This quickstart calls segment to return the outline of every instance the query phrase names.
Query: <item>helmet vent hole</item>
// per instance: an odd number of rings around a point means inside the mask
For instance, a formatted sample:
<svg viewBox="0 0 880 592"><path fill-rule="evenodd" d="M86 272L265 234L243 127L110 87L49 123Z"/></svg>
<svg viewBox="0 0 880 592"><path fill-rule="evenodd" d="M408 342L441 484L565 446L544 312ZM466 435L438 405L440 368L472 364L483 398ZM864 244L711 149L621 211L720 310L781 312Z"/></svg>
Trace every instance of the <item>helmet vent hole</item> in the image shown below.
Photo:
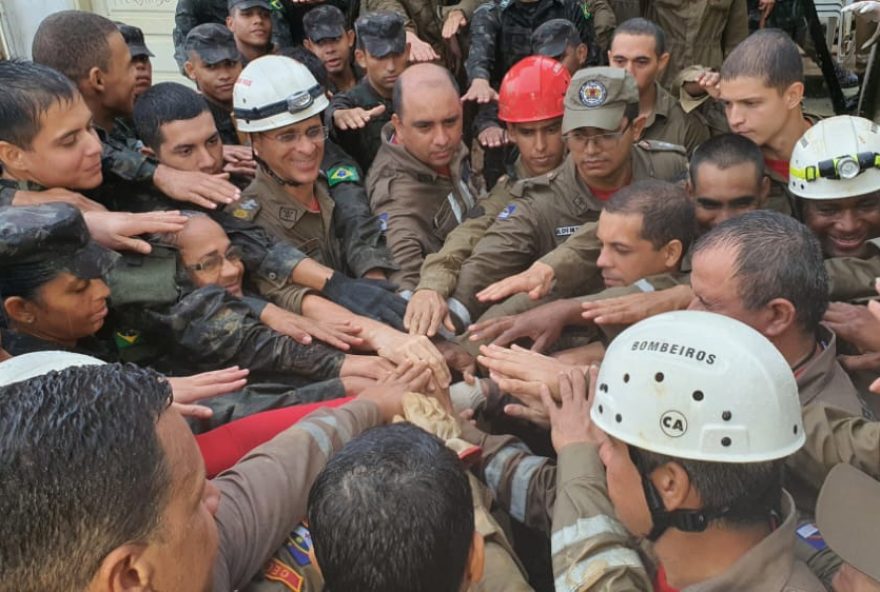
<svg viewBox="0 0 880 592"><path fill-rule="evenodd" d="M628 374L624 374L623 379L624 383L628 383L630 379L630 375L627 373Z"/></svg>
<svg viewBox="0 0 880 592"><path fill-rule="evenodd" d="M622 421L622 415L618 413L618 414L615 415L615 420L617 423L621 423Z"/></svg>
<svg viewBox="0 0 880 592"><path fill-rule="evenodd" d="M598 407L598 411L601 415L604 411L603 405L599 404Z"/></svg>
<svg viewBox="0 0 880 592"><path fill-rule="evenodd" d="M661 372L659 372L655 374L655 378L654 376L656 382L663 382L664 378L664 374Z"/></svg>
<svg viewBox="0 0 880 592"><path fill-rule="evenodd" d="M722 414L722 419L725 421L730 421L732 417L732 413L729 411L724 411Z"/></svg>
<svg viewBox="0 0 880 592"><path fill-rule="evenodd" d="M607 393L608 391L608 385L605 383L603 383L599 385L599 390L602 392Z"/></svg>
<svg viewBox="0 0 880 592"><path fill-rule="evenodd" d="M728 447L732 444L732 440L728 437L724 437L721 441L722 446L727 447Z"/></svg>
<svg viewBox="0 0 880 592"><path fill-rule="evenodd" d="M699 402L703 400L704 398L704 394L701 390L697 390L693 392L692 396L695 401Z"/></svg>
<svg viewBox="0 0 880 592"><path fill-rule="evenodd" d="M798 426L796 425L794 425L793 430L793 432L795 435L798 434Z"/></svg>

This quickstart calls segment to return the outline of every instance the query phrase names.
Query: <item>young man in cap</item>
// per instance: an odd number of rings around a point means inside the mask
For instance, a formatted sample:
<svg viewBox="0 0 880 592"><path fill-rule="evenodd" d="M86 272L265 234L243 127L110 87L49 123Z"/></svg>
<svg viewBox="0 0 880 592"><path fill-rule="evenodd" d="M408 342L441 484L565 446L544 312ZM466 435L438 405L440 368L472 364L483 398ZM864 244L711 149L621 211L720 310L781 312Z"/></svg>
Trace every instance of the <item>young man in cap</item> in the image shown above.
<svg viewBox="0 0 880 592"><path fill-rule="evenodd" d="M325 4L317 6L308 12L303 19L303 25L305 36L303 43L306 48L320 58L328 77L327 90L334 95L341 92L353 90L360 77L352 64L352 49L355 43L355 32L349 29L344 15L336 6Z"/></svg>
<svg viewBox="0 0 880 592"><path fill-rule="evenodd" d="M148 48L145 43L143 31L140 28L122 23L116 23L125 40L130 52L133 67L135 71L135 100L152 85L152 64L150 58L155 56Z"/></svg>
<svg viewBox="0 0 880 592"><path fill-rule="evenodd" d="M547 56L561 62L573 77L576 71L586 66L589 55L589 48L581 39L576 26L570 20L557 18L548 20L533 31L531 38L532 54Z"/></svg>
<svg viewBox="0 0 880 592"><path fill-rule="evenodd" d="M268 0L228 0L228 15L225 21L227 26L234 36L236 46L241 55L241 59L244 65L251 61L274 51L274 45L272 41L272 33L271 6Z"/></svg>
<svg viewBox="0 0 880 592"><path fill-rule="evenodd" d="M687 115L670 93L663 88L658 81L668 64L670 55L666 47L666 34L659 26L648 20L637 18L622 23L615 30L608 53L610 66L627 69L637 82L640 98L640 113L647 118L642 138L683 145L690 155L698 145L709 137L708 129L695 115Z"/></svg>
<svg viewBox="0 0 880 592"><path fill-rule="evenodd" d="M232 32L222 25L211 23L199 25L190 31L184 43L187 59L184 65L185 72L206 99L224 145L236 145L241 143L236 132L232 116L232 101L235 82L242 69L241 54L237 48Z"/></svg>
<svg viewBox="0 0 880 592"><path fill-rule="evenodd" d="M381 135L383 127L390 121L393 112L392 97L395 82L407 66L407 45L403 18L392 12L378 12L362 16L356 21L357 47L355 54L358 64L365 70L365 75L353 90L335 94L325 114L325 123L333 132L333 136L348 153L355 157L363 170L368 172L382 143Z"/></svg>

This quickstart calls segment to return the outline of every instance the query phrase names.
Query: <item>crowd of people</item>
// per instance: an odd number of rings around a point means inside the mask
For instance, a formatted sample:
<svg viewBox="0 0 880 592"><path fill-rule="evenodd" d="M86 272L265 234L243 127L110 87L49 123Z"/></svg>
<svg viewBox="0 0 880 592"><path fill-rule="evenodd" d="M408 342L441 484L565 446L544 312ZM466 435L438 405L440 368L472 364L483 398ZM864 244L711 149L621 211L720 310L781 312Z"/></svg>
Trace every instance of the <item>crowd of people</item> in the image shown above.
<svg viewBox="0 0 880 592"><path fill-rule="evenodd" d="M449 5L423 0L179 0L173 36L177 66L191 84L152 81L152 54L140 29L82 10L47 15L34 35L31 58L0 62L0 591L351 592L880 591L880 311L880 126L855 114L822 118L804 110L803 18L787 0L468 0ZM867 24L880 21L880 2L857 2L848 8Z"/></svg>

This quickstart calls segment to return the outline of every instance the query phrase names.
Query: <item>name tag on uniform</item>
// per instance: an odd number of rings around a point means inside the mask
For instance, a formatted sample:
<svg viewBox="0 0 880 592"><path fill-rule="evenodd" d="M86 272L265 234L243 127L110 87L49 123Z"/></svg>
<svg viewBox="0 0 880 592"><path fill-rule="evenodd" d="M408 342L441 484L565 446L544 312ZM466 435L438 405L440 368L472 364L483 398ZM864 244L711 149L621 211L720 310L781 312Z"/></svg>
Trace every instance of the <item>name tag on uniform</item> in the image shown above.
<svg viewBox="0 0 880 592"><path fill-rule="evenodd" d="M298 220L299 216L299 212L296 208L281 207L279 210L279 218L284 221L289 222L294 222Z"/></svg>
<svg viewBox="0 0 880 592"><path fill-rule="evenodd" d="M560 238L567 237L572 235L581 227L574 225L576 226L563 226L555 228L555 237Z"/></svg>
<svg viewBox="0 0 880 592"><path fill-rule="evenodd" d="M498 215L496 220L506 220L511 217L516 210L516 204L508 204Z"/></svg>

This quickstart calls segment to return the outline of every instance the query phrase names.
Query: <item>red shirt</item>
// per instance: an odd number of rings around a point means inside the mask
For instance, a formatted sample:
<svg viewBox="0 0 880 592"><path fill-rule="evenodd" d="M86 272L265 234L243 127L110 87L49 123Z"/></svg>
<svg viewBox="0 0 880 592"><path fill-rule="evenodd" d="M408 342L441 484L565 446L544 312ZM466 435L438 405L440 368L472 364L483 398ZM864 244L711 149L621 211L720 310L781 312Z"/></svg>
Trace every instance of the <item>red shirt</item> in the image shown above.
<svg viewBox="0 0 880 592"><path fill-rule="evenodd" d="M777 173L787 181L789 180L789 160L777 160L765 158L765 162L766 166Z"/></svg>
<svg viewBox="0 0 880 592"><path fill-rule="evenodd" d="M591 187L589 187L592 194L598 199L603 202L608 201L613 194L617 192L619 188L611 190L602 190Z"/></svg>
<svg viewBox="0 0 880 592"><path fill-rule="evenodd" d="M660 565L657 572L655 577L654 588L656 592L678 592L678 590L672 587L666 582L665 571L662 565Z"/></svg>

